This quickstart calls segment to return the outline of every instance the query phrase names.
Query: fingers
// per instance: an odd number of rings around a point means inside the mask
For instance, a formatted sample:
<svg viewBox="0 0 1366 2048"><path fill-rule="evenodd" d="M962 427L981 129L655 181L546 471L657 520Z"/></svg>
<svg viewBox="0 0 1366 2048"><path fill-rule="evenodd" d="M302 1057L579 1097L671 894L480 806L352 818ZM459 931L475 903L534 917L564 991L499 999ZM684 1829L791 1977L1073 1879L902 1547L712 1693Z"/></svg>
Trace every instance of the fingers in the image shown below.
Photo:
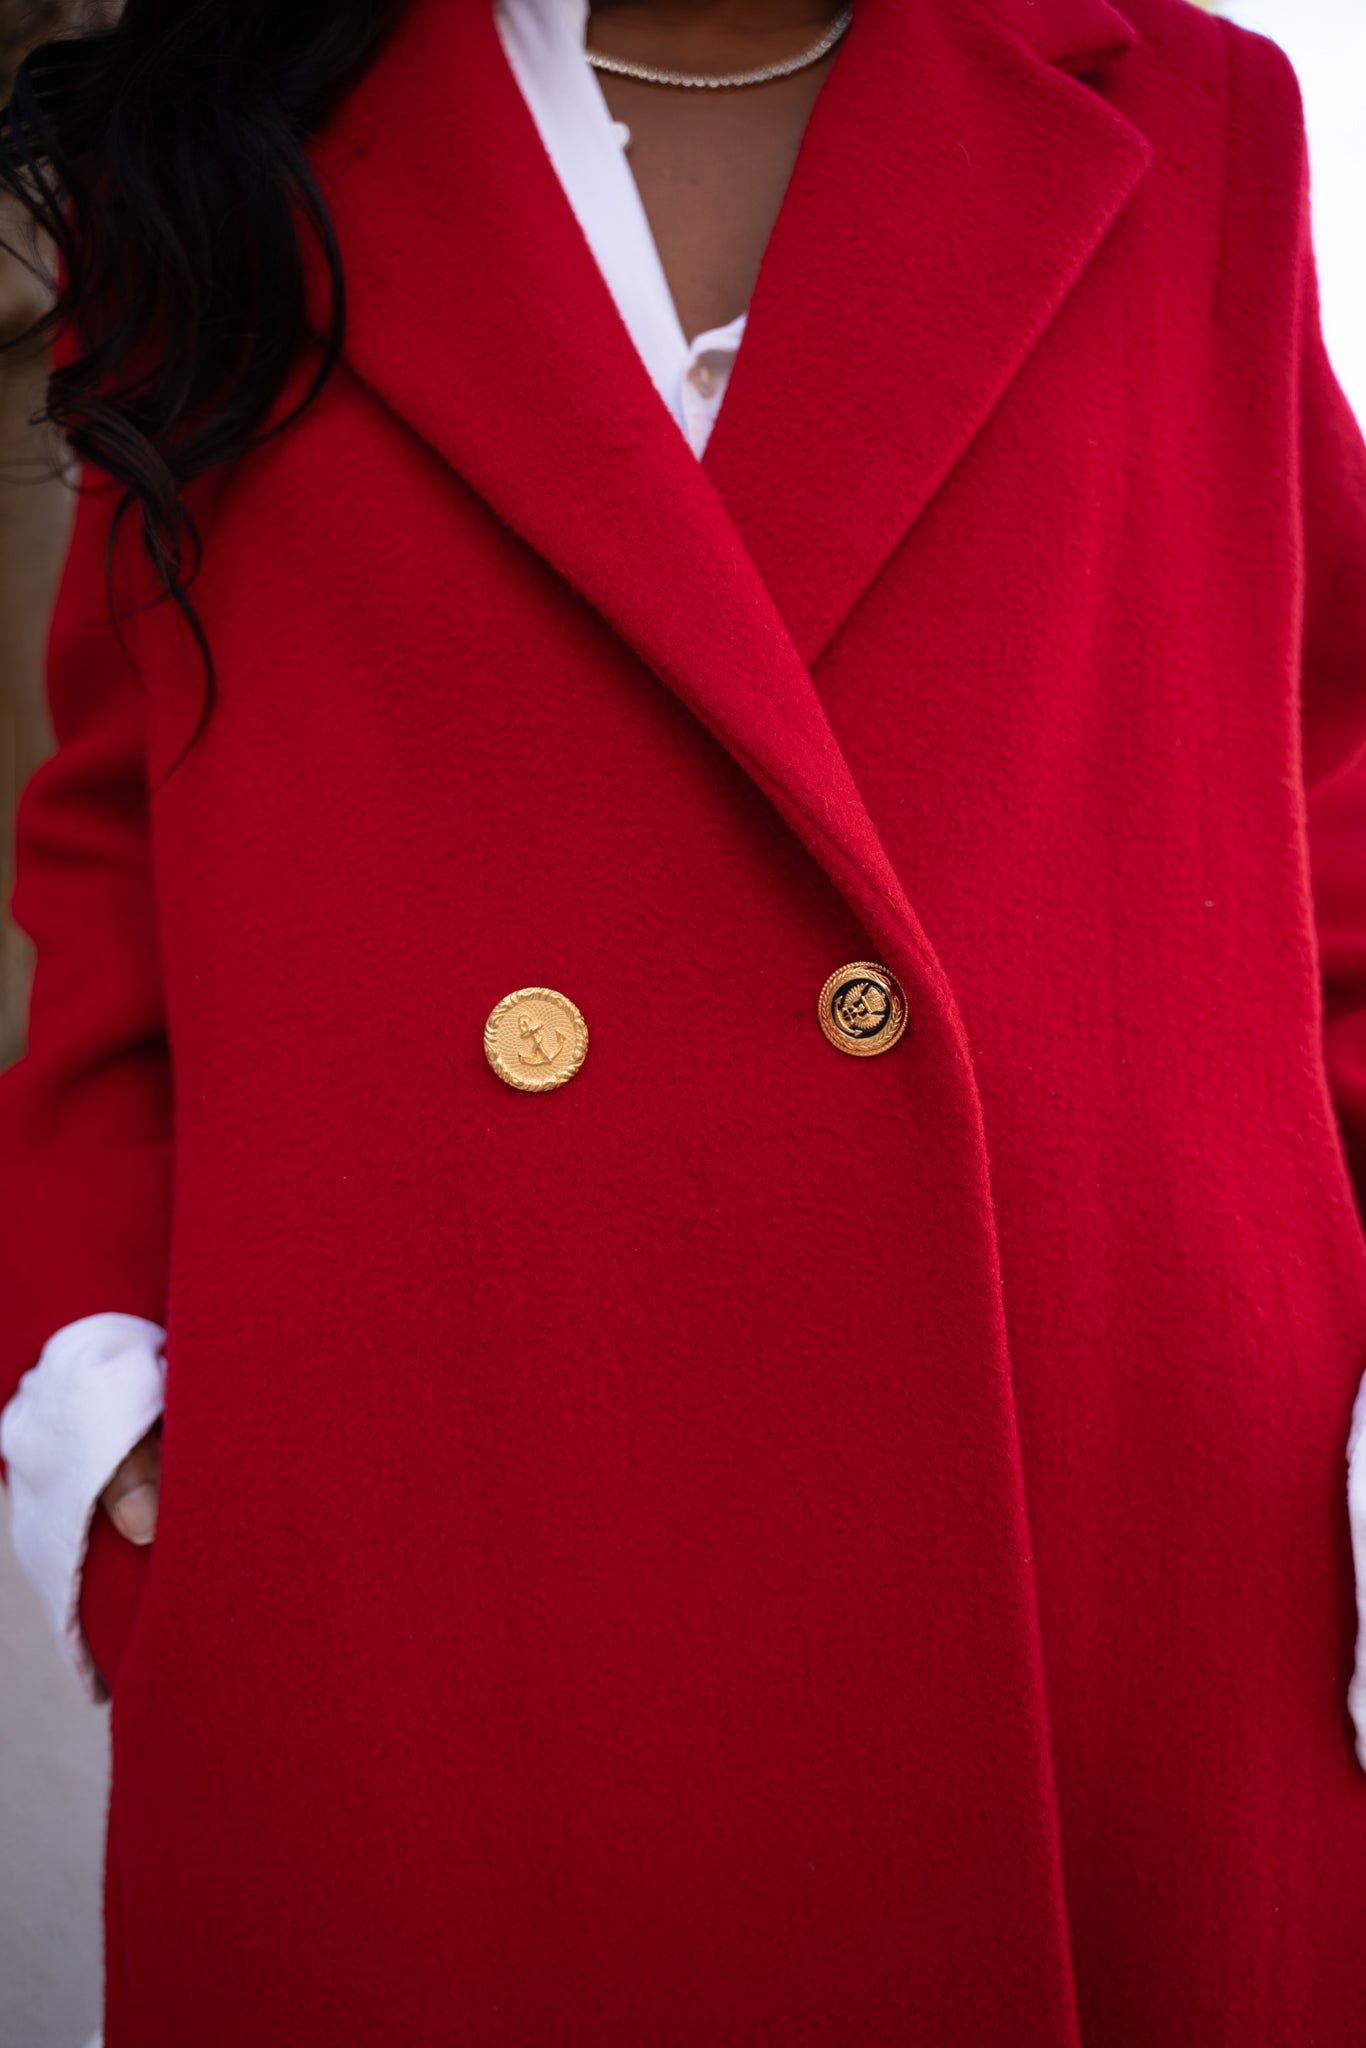
<svg viewBox="0 0 1366 2048"><path fill-rule="evenodd" d="M160 1424L156 1424L139 1442L119 1466L101 1495L101 1501L120 1533L135 1544L146 1545L152 1541L156 1526L161 1458Z"/></svg>

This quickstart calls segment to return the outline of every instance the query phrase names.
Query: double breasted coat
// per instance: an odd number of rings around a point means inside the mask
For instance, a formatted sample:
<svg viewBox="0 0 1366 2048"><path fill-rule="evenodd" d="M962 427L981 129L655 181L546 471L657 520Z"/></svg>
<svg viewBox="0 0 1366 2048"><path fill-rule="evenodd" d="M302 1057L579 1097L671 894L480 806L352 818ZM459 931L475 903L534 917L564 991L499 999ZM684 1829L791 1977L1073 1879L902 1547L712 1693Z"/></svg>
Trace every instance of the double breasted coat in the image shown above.
<svg viewBox="0 0 1366 2048"><path fill-rule="evenodd" d="M1350 1176L1366 1129L1366 833L1356 766L1366 745L1366 456L1319 339L1297 88L1273 45L1166 0L863 0L808 127L716 432L699 466L648 383L535 134L482 0L419 0L311 147L338 232L350 298L345 358L303 420L197 494L206 554L193 593L217 662L218 700L204 735L172 769L201 706L198 658L168 605L107 623L100 566L111 493L87 488L57 607L49 673L60 744L23 799L15 911L38 945L29 1055L0 1083L10 1377L62 1322L113 1308L167 1325L162 1517L150 1555L97 1528L81 1612L112 1689L107 2048L316 2043L984 2048L1343 2048L1366 2039L1366 1793L1344 1704L1354 1632L1343 1447L1366 1352L1366 1249ZM584 1012L590 1049L571 1083L542 1095L501 1085L482 1048L491 1007L527 985L558 988ZM816 999L833 968L871 958L901 982L910 1024L882 1058L844 1058L818 1028Z"/></svg>

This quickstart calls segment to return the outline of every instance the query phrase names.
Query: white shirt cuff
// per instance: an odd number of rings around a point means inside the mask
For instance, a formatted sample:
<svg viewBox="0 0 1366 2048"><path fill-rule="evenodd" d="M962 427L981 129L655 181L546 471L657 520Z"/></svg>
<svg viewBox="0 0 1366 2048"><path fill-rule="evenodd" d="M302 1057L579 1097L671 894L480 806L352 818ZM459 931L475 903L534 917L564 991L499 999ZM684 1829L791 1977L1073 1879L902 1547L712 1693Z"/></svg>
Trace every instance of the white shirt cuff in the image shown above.
<svg viewBox="0 0 1366 2048"><path fill-rule="evenodd" d="M1348 1693L1348 1704L1355 1731L1355 1744L1358 1761L1366 1770L1366 1380L1364 1376L1356 1396L1348 1442L1348 1504L1354 1567L1358 1623L1355 1666Z"/></svg>
<svg viewBox="0 0 1366 2048"><path fill-rule="evenodd" d="M146 1318L110 1311L78 1319L54 1333L0 1416L0 1452L8 1467L11 1502L11 1540L22 1567L36 1589L64 1656L93 1702L107 1696L93 1664L79 1622L80 1577L98 1498L117 1467L163 1412L165 1329Z"/></svg>

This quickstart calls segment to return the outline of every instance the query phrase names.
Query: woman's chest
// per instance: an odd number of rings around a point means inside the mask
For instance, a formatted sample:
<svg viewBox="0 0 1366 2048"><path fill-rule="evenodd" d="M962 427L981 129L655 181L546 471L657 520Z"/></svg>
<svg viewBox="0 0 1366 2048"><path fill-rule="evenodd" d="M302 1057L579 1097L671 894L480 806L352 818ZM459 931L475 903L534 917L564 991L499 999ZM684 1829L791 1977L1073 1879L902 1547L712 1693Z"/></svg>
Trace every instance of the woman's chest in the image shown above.
<svg viewBox="0 0 1366 2048"><path fill-rule="evenodd" d="M702 524L717 495L679 445L679 475L695 480L698 501L672 500L647 470L620 478L612 523L584 539L585 513L555 507L555 544L533 545L342 369L299 434L284 439L218 508L197 596L217 663L218 701L206 732L159 797L167 859L215 894L215 917L287 947L318 944L317 902L365 904L364 923L479 942L509 919L599 935L605 943L687 945L724 903L768 934L843 905L822 865L823 830L864 863L875 849L967 978L1004 946L1027 978L1039 928L1082 953L1127 932L1205 949L1211 934L1189 911L1233 883L1251 835L1283 846L1284 918L1296 909L1295 532L1264 448L1231 456L1214 418L1223 365L1144 384L1134 362L1147 347L1118 290L1058 321L931 503L881 554L870 483L867 527L847 533L848 555L877 565L813 660L797 651L810 625L786 619L727 527ZM149 637L155 775L173 759L200 708L194 660L168 656L170 621ZM354 517L354 478L365 475L375 519ZM1255 590L1245 575L1250 547L1262 566ZM1174 467L1173 440L1198 448Z"/></svg>

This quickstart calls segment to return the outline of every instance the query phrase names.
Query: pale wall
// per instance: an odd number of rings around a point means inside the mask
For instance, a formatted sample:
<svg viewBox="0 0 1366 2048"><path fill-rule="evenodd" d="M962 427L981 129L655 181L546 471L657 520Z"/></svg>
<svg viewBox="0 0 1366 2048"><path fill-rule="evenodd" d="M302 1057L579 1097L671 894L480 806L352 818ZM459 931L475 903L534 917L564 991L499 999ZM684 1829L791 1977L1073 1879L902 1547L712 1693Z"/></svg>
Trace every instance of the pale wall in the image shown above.
<svg viewBox="0 0 1366 2048"><path fill-rule="evenodd" d="M100 1878L107 1767L107 1709L89 1706L63 1663L6 1540L0 1542L0 1902L0 2048L83 2048L98 2025L100 2013Z"/></svg>

